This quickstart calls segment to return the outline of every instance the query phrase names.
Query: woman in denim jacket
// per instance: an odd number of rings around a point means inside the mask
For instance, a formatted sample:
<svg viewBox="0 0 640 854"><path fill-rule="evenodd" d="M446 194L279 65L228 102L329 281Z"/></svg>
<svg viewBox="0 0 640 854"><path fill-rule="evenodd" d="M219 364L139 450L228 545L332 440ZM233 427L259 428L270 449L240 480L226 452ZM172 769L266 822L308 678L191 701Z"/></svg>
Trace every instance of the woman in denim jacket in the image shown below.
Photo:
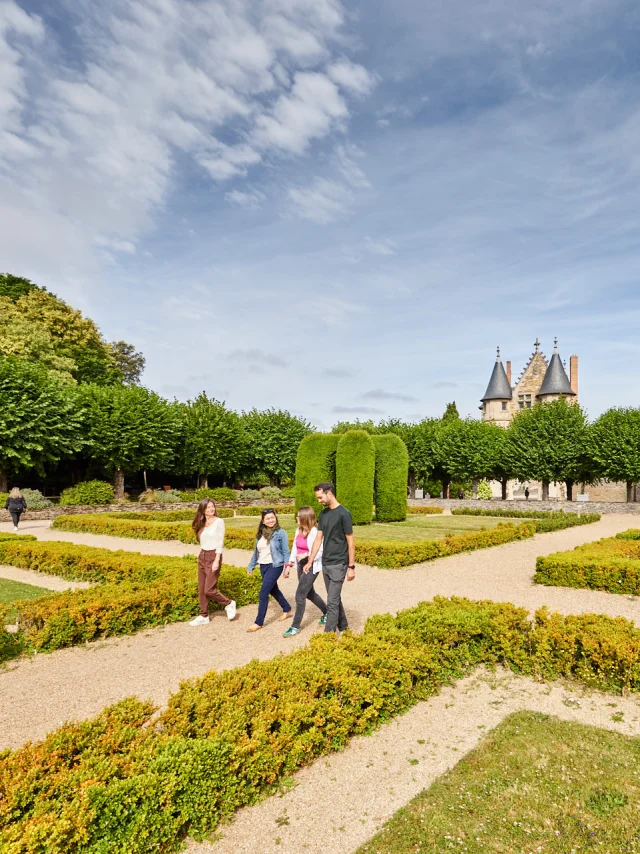
<svg viewBox="0 0 640 854"><path fill-rule="evenodd" d="M273 509L264 508L262 512L256 538L256 546L248 567L248 574L252 574L255 566L259 565L262 578L262 584L259 596L259 605L258 614L254 623L246 631L253 632L262 629L267 610L269 595L273 596L281 607L283 612L279 619L282 621L292 617L292 608L278 587L278 580L283 571L284 566L289 560L290 554L288 537L285 531L281 529L276 515Z"/></svg>

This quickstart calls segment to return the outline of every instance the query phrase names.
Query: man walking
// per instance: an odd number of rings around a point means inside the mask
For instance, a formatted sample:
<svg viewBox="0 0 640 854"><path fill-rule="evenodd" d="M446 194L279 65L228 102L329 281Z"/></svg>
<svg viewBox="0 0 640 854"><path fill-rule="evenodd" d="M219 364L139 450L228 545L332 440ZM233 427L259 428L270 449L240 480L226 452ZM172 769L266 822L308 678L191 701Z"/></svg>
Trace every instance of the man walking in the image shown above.
<svg viewBox="0 0 640 854"><path fill-rule="evenodd" d="M318 534L315 540L305 569L312 567L321 545L323 545L322 565L323 575L327 592L327 608L325 632L345 631L348 627L347 618L341 600L342 587L345 580L350 581L355 580L355 548L353 534L352 518L350 512L336 500L334 484L328 482L322 482L315 487L316 498L324 507L318 520Z"/></svg>

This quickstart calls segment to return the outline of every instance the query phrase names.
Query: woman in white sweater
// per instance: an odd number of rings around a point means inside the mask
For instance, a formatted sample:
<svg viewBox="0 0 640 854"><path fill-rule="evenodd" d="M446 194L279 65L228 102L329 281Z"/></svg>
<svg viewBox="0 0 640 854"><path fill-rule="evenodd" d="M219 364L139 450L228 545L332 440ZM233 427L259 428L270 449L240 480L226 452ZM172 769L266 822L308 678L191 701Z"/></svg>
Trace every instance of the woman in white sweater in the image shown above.
<svg viewBox="0 0 640 854"><path fill-rule="evenodd" d="M212 499L208 498L199 503L192 526L197 539L201 546L201 550L198 556L198 587L200 614L190 622L191 627L209 624L209 605L210 599L224 606L229 620L233 620L236 614L236 602L229 599L217 588L222 560L225 529L224 521L217 514L216 504Z"/></svg>

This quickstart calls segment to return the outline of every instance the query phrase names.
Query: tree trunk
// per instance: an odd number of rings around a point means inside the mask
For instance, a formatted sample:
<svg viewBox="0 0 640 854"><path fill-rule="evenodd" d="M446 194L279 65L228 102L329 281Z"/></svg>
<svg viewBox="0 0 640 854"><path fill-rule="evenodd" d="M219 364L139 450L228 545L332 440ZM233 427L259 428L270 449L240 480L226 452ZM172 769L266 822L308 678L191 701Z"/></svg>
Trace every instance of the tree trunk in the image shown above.
<svg viewBox="0 0 640 854"><path fill-rule="evenodd" d="M9 492L8 485L8 479L6 471L0 469L0 492L5 493Z"/></svg>
<svg viewBox="0 0 640 854"><path fill-rule="evenodd" d="M198 488L208 488L208 475L204 474L205 475L201 474L198 477Z"/></svg>
<svg viewBox="0 0 640 854"><path fill-rule="evenodd" d="M566 501L573 501L573 486L574 484L572 480L565 480L566 490Z"/></svg>
<svg viewBox="0 0 640 854"><path fill-rule="evenodd" d="M473 479L472 484L472 496L474 500L478 500L478 490L479 480L477 479Z"/></svg>
<svg viewBox="0 0 640 854"><path fill-rule="evenodd" d="M450 499L450 478L443 478L442 480L443 498Z"/></svg>
<svg viewBox="0 0 640 854"><path fill-rule="evenodd" d="M507 499L508 478L502 478L501 481L501 497L503 501Z"/></svg>
<svg viewBox="0 0 640 854"><path fill-rule="evenodd" d="M628 480L626 484L626 501L630 503L633 502L633 480ZM7 491L3 490L0 488L0 491Z"/></svg>
<svg viewBox="0 0 640 854"><path fill-rule="evenodd" d="M143 476L144 488L146 492L148 488L147 478L147 474L146 470L147 469L143 470Z"/></svg>
<svg viewBox="0 0 640 854"><path fill-rule="evenodd" d="M114 495L116 500L123 500L125 496L124 495L124 470L120 469L116 469L114 476Z"/></svg>
<svg viewBox="0 0 640 854"><path fill-rule="evenodd" d="M542 480L542 500L544 501L548 501L549 499L549 481Z"/></svg>
<svg viewBox="0 0 640 854"><path fill-rule="evenodd" d="M408 483L409 487L409 496L411 499L415 499L416 495L417 482L415 474L410 474Z"/></svg>

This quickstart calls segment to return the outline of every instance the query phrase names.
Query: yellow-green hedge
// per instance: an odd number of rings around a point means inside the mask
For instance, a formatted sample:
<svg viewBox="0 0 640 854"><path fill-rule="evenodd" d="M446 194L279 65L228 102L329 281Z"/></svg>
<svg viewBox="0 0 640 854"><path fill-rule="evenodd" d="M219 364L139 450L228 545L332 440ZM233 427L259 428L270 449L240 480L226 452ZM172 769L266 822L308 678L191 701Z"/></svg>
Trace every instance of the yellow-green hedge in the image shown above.
<svg viewBox="0 0 640 854"><path fill-rule="evenodd" d="M25 646L39 650L53 650L112 635L131 634L148 627L187 620L197 612L197 571L195 557L179 558L100 549L61 542L5 542L0 542L0 563L59 576L67 579L95 582L95 586L88 589L56 593L31 601L22 600L11 604L17 610L20 639ZM240 605L257 602L260 581L246 575L245 570L223 565L219 588Z"/></svg>
<svg viewBox="0 0 640 854"><path fill-rule="evenodd" d="M240 507L236 509L236 516L260 516L264 508L269 508L273 510L278 514L288 515L294 515L296 511L293 504L285 505L277 505L265 503L263 506L252 506ZM318 505L318 501L314 501L314 505Z"/></svg>
<svg viewBox="0 0 640 854"><path fill-rule="evenodd" d="M166 710L155 718L153 705L131 698L108 708L91 721L63 726L43 741L0 756L0 850L16 854L148 854L177 850L186 835L201 839L239 807L252 803L298 768L327 753L343 748L352 736L365 733L438 691L441 685L466 674L481 663L501 663L519 672L542 678L572 677L607 690L640 689L640 633L630 622L593 615L567 617L540 611L531 625L524 610L509 604L438 598L393 616L370 617L361 636L312 636L310 645L289 655L190 680L173 695Z"/></svg>
<svg viewBox="0 0 640 854"><path fill-rule="evenodd" d="M437 515L443 513L443 509L444 508L430 505L426 506L412 505L407 505L407 515Z"/></svg>
<svg viewBox="0 0 640 854"><path fill-rule="evenodd" d="M601 590L606 592L636 595L640 594L640 541L625 537L624 534L579 546L570 551L559 552L537 558L534 580L539 584Z"/></svg>

